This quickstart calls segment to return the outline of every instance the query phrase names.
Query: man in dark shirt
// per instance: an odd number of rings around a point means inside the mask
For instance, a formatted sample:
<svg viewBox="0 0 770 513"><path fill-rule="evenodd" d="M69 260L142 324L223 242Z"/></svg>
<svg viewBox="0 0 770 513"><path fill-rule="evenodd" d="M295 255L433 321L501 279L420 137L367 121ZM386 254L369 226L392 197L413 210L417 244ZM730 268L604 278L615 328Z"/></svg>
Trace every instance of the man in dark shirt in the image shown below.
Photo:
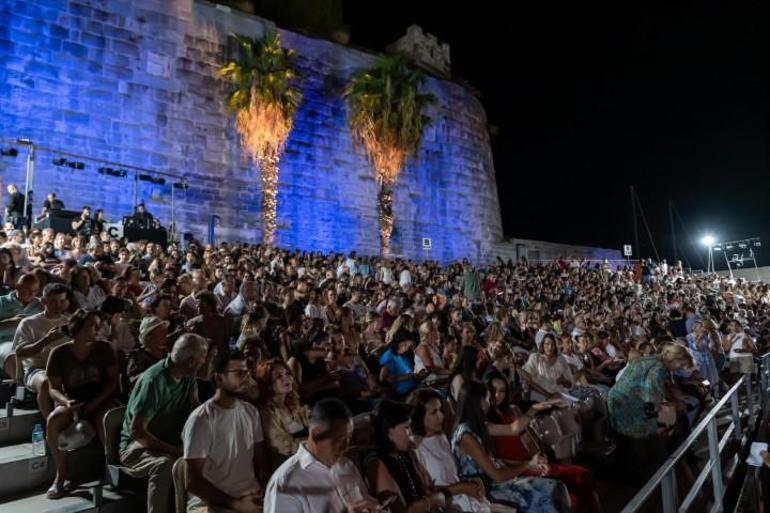
<svg viewBox="0 0 770 513"><path fill-rule="evenodd" d="M150 228L153 217L146 209L143 203L136 206L135 212L131 219L134 225L139 228Z"/></svg>
<svg viewBox="0 0 770 513"><path fill-rule="evenodd" d="M24 204L25 198L14 184L9 184L7 190L10 196L6 209L6 222L13 224L14 228L19 228L23 225L24 211Z"/></svg>
<svg viewBox="0 0 770 513"><path fill-rule="evenodd" d="M80 235L88 237L92 234L93 224L91 217L91 212L90 207L86 206L82 208L81 216L76 219L72 221L71 226L73 231Z"/></svg>
<svg viewBox="0 0 770 513"><path fill-rule="evenodd" d="M41 215L46 215L52 212L59 211L64 209L64 203L56 197L56 193L52 192L49 192L46 199L43 204Z"/></svg>

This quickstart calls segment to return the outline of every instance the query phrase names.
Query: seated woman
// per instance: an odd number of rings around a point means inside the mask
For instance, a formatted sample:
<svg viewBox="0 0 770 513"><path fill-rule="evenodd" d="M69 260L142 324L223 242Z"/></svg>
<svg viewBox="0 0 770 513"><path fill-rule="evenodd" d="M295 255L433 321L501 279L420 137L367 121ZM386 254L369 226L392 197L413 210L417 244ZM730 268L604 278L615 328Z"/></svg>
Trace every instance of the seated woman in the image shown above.
<svg viewBox="0 0 770 513"><path fill-rule="evenodd" d="M77 305L81 308L96 309L100 307L106 296L104 289L98 284L92 284L92 273L87 267L79 267L72 276L72 289Z"/></svg>
<svg viewBox="0 0 770 513"><path fill-rule="evenodd" d="M261 362L257 368L256 377L259 388L258 403L266 442L267 452L270 458L269 467L270 472L274 471L280 464L297 451L299 444L307 435L309 424L309 417L306 408L300 404L299 396L294 387L294 380L290 369L284 362L278 359Z"/></svg>
<svg viewBox="0 0 770 513"><path fill-rule="evenodd" d="M339 389L339 372L329 372L325 358L328 351L328 335L322 332L314 332L306 337L294 341L292 349L293 354L287 363L298 384L298 392L304 404L313 404L320 399L333 396Z"/></svg>
<svg viewBox="0 0 770 513"><path fill-rule="evenodd" d="M395 397L402 398L417 387L419 381L427 377L429 371L425 369L419 373L414 372L413 364L406 355L414 346L413 335L405 329L399 329L390 338L387 349L380 358L380 382L392 385Z"/></svg>
<svg viewBox="0 0 770 513"><path fill-rule="evenodd" d="M461 348L457 361L450 374L450 398L456 403L459 398L459 394L463 384L476 378L476 368L478 360L478 349L474 346L466 345Z"/></svg>
<svg viewBox="0 0 770 513"><path fill-rule="evenodd" d="M666 402L665 388L669 373L682 369L691 369L694 365L693 360L686 347L669 343L662 346L659 355L641 357L631 364L610 391L608 397L608 408L610 421L617 434L618 448L618 461L623 461L624 475L633 483L639 485L647 481L665 459L666 453L666 443L658 431L658 415L675 414L673 405Z"/></svg>
<svg viewBox="0 0 770 513"><path fill-rule="evenodd" d="M389 508L392 513L429 513L442 510L446 502L445 496L433 487L428 474L411 449L409 408L404 404L384 399L380 404L374 422L375 442L378 447L377 453L367 462L366 469L367 480L373 493L379 501L383 502L394 496L395 498ZM475 490L477 496L481 490L480 488Z"/></svg>
<svg viewBox="0 0 770 513"><path fill-rule="evenodd" d="M576 385L577 381L564 357L559 354L555 338L552 334L548 334L543 337L539 352L531 354L523 369L529 377L530 384L537 395L533 394L534 399L541 400L562 393L567 393Z"/></svg>
<svg viewBox="0 0 770 513"><path fill-rule="evenodd" d="M501 376L493 376L486 382L491 404L487 417L490 424L511 425L512 429L508 435L493 436L497 454L502 460L517 461L529 460L541 450L535 438L527 431L527 427L534 416L546 406L551 406L541 403L531 408L524 414L511 402L508 382ZM583 467L575 465L549 464L549 471L545 476L562 481L569 491L573 513L589 513L602 511L596 490L596 485L588 470ZM526 471L524 475L536 477L538 474Z"/></svg>
<svg viewBox="0 0 770 513"><path fill-rule="evenodd" d="M453 506L464 512L490 512L492 506L486 498L483 482L479 479L461 480L454 462L449 441L443 431L444 416L441 397L434 389L423 388L414 392L410 397L410 403L413 408L411 416L411 428L415 445L414 452L420 464L426 469L436 488L446 493Z"/></svg>
<svg viewBox="0 0 770 513"><path fill-rule="evenodd" d="M109 343L96 339L100 329L100 318L98 312L79 310L73 315L65 331L73 340L57 347L51 352L46 370L50 388L50 394L57 406L47 419L47 442L56 467L56 478L46 494L49 499L57 499L63 497L71 489L67 479L67 468L66 453L58 450L59 434L73 422L73 414L77 411L80 418L88 420L98 433L100 441L104 444L104 436L102 420L106 412L112 405L111 400L118 390L118 367L113 350Z"/></svg>
<svg viewBox="0 0 770 513"><path fill-rule="evenodd" d="M427 320L420 324L419 330L420 342L415 349L414 367L415 371L419 373L423 369L427 369L429 373L425 380L426 385L433 386L440 383L446 383L448 376L451 372L447 366L442 356L439 333L435 324L431 320Z"/></svg>
<svg viewBox="0 0 770 513"><path fill-rule="evenodd" d="M538 453L529 460L506 464L496 459L490 450L493 446L489 438L486 417L490 405L488 392L485 386L477 381L471 381L464 384L461 390L454 430L451 443L452 451L459 468L460 478L481 478L484 482L488 499L492 502L499 503L517 508L520 513L567 513L571 505L566 487L559 481L541 477L525 477L524 474L531 471L542 476L548 473L550 469L546 459L542 454Z"/></svg>

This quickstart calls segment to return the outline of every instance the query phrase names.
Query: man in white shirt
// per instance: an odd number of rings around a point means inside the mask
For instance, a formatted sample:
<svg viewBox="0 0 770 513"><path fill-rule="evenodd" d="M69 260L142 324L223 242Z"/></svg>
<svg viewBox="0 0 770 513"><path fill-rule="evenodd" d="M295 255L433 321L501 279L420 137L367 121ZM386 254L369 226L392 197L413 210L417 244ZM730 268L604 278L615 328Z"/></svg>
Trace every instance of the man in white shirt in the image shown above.
<svg viewBox="0 0 770 513"><path fill-rule="evenodd" d="M45 370L51 350L56 347L68 341L61 328L68 323L68 318L65 313L69 305L68 294L69 289L63 284L52 283L47 285L43 292L43 301L44 311L26 318L20 322L14 335L13 346L17 358L22 360L24 368L24 384L37 394L37 402L43 418L47 418L53 409L53 404L49 394L48 382Z"/></svg>
<svg viewBox="0 0 770 513"><path fill-rule="evenodd" d="M353 428L351 411L338 398L327 398L315 403L311 416L308 440L299 446L298 451L280 466L273 474L267 486L264 503L264 513L372 513L382 511L382 507L370 495L357 467L347 458L343 456L348 447Z"/></svg>
<svg viewBox="0 0 770 513"><path fill-rule="evenodd" d="M185 460L187 464L187 490L192 496L188 502L188 511L203 512L225 509L240 512L254 512L261 504L261 491L266 480L265 458L262 428L258 409L240 399L250 382L248 365L242 353L236 352L219 357L213 378L217 388L214 397L205 402L193 411L185 424L182 435Z"/></svg>

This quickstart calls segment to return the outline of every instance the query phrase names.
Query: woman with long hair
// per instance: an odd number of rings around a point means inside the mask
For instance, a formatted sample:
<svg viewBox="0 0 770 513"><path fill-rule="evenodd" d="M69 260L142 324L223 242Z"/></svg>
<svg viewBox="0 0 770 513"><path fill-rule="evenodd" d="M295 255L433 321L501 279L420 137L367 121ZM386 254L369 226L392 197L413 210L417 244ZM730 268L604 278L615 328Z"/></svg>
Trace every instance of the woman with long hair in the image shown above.
<svg viewBox="0 0 770 513"><path fill-rule="evenodd" d="M395 497L389 509L394 513L430 513L436 511L442 511L447 499L432 484L429 475L419 462L411 447L411 440L409 408L404 404L385 399L379 404L374 422L374 435L378 450L375 455L366 465L367 480L375 496L381 501Z"/></svg>
<svg viewBox="0 0 770 513"><path fill-rule="evenodd" d="M438 392L430 388L420 388L412 394L409 401L412 407L411 422L411 429L415 445L414 452L418 460L431 477L434 486L447 494L453 506L465 512L490 512L492 506L486 498L486 493L483 482L479 478L461 480L453 457L449 440L443 430L444 418L442 399Z"/></svg>
<svg viewBox="0 0 770 513"><path fill-rule="evenodd" d="M427 368L418 373L414 371L414 366L408 354L414 346L414 338L410 332L402 328L391 336L386 350L380 358L380 382L390 384L393 388L396 397L403 398L418 386L418 382L428 375Z"/></svg>
<svg viewBox="0 0 770 513"><path fill-rule="evenodd" d="M485 382L491 403L486 419L493 424L510 425L514 428L510 434L493 437L496 453L502 459L512 461L525 461L531 459L534 454L541 452L538 442L527 430L529 423L539 411L544 411L541 403L532 407L523 414L519 408L512 404L509 383L502 375L492 375ZM573 513L589 513L602 511L596 492L596 485L588 470L576 465L549 464L549 470L546 476L563 482L569 491ZM529 471L523 475L536 477L539 475Z"/></svg>
<svg viewBox="0 0 770 513"><path fill-rule="evenodd" d="M450 390L450 397L457 403L460 391L464 383L468 382L476 378L476 367L478 359L478 349L474 346L467 345L462 347L456 363L451 371L449 378Z"/></svg>
<svg viewBox="0 0 770 513"><path fill-rule="evenodd" d="M563 483L549 478L524 476L529 471L542 476L550 471L546 457L541 453L535 454L530 460L504 463L495 458L493 445L489 435L486 419L490 403L487 388L480 382L473 380L462 384L457 409L457 415L451 443L452 451L459 468L460 478L480 478L484 481L488 499L492 502L500 503L517 508L522 513L568 513L570 506L569 496Z"/></svg>
<svg viewBox="0 0 770 513"><path fill-rule="evenodd" d="M270 461L270 472L274 470L286 459L297 451L300 441L307 437L307 432L309 425L309 418L307 410L300 402L291 370L282 360L276 358L259 363L256 372L256 379L259 390L258 403Z"/></svg>

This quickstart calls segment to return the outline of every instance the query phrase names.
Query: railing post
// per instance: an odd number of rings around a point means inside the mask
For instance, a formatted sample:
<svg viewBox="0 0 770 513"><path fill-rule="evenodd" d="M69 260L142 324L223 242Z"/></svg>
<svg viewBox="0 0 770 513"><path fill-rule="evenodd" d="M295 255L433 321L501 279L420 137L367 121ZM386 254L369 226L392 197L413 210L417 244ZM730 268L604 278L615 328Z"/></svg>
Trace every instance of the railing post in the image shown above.
<svg viewBox="0 0 770 513"><path fill-rule="evenodd" d="M746 373L743 377L747 395L747 403L749 411L749 422L750 424L754 414L754 403L752 386L751 381L751 375Z"/></svg>
<svg viewBox="0 0 770 513"><path fill-rule="evenodd" d="M663 477L661 484L661 493L663 513L676 513L677 509L677 493L675 465L674 464Z"/></svg>
<svg viewBox="0 0 770 513"><path fill-rule="evenodd" d="M719 450L719 438L715 416L709 420L707 427L709 450L709 458L712 464L711 472L712 474L712 485L714 497L714 504L717 505L717 512L723 511L723 479L720 455Z"/></svg>
<svg viewBox="0 0 770 513"><path fill-rule="evenodd" d="M760 395L760 402L763 412L767 410L768 388L768 370L767 366L768 360L767 356L762 356L759 361L759 368L760 388L761 386Z"/></svg>
<svg viewBox="0 0 770 513"><path fill-rule="evenodd" d="M740 415L739 401L738 394L734 392L730 398L732 419L735 427L733 434L736 440L740 442L742 438L742 433Z"/></svg>

